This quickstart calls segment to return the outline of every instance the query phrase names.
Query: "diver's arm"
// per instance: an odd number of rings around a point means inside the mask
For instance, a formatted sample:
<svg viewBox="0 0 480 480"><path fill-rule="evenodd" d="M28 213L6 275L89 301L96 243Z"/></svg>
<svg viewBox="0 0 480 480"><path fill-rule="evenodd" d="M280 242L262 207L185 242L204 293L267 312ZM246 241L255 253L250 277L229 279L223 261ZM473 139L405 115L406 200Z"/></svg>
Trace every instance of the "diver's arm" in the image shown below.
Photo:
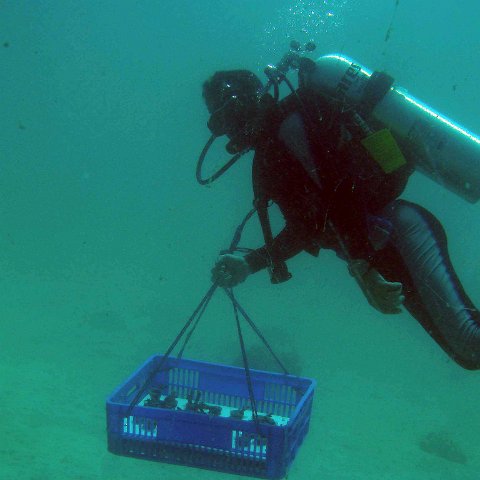
<svg viewBox="0 0 480 480"><path fill-rule="evenodd" d="M211 281L222 287L233 287L246 280L249 275L272 265L276 262L284 261L294 256L306 247L304 243L298 235L293 233L295 230L286 226L277 237L273 239L272 247L268 249L264 246L249 253L245 256L234 254L224 254L219 257L211 271Z"/></svg>
<svg viewBox="0 0 480 480"><path fill-rule="evenodd" d="M276 149L256 151L252 167L252 184L261 225L266 244L262 247L248 253L244 258L248 265L251 273L253 273L282 262L296 255L308 246L303 226L299 224L299 220L290 207L291 203L290 193L292 189L286 188L283 175L278 174L280 169L283 173L290 163L283 158L282 151L277 154ZM272 239L268 218L268 213L264 213L267 221L262 223L261 207L268 209L267 204L272 200L277 204L284 218L285 225L278 235ZM267 222L267 229L264 227Z"/></svg>
<svg viewBox="0 0 480 480"><path fill-rule="evenodd" d="M308 243L299 234L299 230L287 224L284 228L273 240L271 247L267 249L266 245L249 253L244 257L250 269L250 273L254 273L268 267L277 262L281 262L289 259L295 256L307 247Z"/></svg>

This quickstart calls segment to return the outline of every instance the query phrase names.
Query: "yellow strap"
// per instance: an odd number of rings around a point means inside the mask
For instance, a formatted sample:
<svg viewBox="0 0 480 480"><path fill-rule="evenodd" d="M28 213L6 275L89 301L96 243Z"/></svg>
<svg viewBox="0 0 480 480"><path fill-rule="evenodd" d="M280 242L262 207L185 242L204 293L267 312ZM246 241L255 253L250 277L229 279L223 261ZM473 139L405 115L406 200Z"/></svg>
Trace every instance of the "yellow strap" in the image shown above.
<svg viewBox="0 0 480 480"><path fill-rule="evenodd" d="M362 140L361 142L371 156L387 174L393 172L406 164L405 158L390 130L385 128L376 132Z"/></svg>

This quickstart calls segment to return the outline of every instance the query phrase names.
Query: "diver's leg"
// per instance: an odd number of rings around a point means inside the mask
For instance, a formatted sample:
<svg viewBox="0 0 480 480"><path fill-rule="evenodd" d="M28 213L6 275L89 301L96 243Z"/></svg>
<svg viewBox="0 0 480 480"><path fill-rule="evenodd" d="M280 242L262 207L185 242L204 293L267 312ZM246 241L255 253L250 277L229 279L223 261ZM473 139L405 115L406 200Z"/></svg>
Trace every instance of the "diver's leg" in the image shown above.
<svg viewBox="0 0 480 480"><path fill-rule="evenodd" d="M419 206L402 200L393 201L382 214L391 221L394 228L388 245L378 256L374 263L375 267L388 279L404 283L405 306L445 350L462 366L469 369L480 369L480 314L466 294L453 268L448 255L446 234L438 221L430 212Z"/></svg>

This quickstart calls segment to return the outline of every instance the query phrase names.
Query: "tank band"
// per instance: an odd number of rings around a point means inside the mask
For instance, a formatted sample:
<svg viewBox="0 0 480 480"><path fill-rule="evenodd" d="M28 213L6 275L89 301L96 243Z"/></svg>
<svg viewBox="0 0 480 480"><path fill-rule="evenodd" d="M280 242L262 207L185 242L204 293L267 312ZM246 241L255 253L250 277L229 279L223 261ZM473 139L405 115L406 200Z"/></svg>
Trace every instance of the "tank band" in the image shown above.
<svg viewBox="0 0 480 480"><path fill-rule="evenodd" d="M394 78L386 73L375 71L370 77L366 85L360 104L364 115L370 114L375 107L383 98L387 94L394 82Z"/></svg>

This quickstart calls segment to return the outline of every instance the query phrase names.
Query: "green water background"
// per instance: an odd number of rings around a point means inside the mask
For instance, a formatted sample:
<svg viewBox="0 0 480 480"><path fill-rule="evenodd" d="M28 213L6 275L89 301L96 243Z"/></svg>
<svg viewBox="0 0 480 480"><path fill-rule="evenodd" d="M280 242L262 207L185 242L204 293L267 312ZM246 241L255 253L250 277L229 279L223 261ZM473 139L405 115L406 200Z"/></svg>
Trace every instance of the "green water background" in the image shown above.
<svg viewBox="0 0 480 480"><path fill-rule="evenodd" d="M291 1L281 0L43 1L0 1L0 370L0 476L1 480L233 478L224 474L116 457L106 452L104 403L107 394L152 353L164 351L209 287L209 271L220 249L225 248L251 201L250 158L245 158L209 189L195 184L194 165L207 136L207 113L201 101L201 83L217 69L249 68L260 74L267 63L279 60L291 38L317 41L318 54L342 51L372 69L384 69L413 94L478 133L479 67L478 1L415 0ZM318 260L303 253L291 261L292 281L273 287L265 273L258 273L237 289L237 296L293 372L317 378L318 384L310 432L291 470L290 480L313 478L331 480L396 479L477 480L480 467L480 376L455 366L407 313L386 318L369 307L341 262L329 252L322 252ZM480 302L478 239L480 210L416 173L403 197L419 202L437 215L448 232L451 256L468 294ZM187 357L225 363L239 363L239 349L230 307L221 295L216 296L190 344ZM274 366L255 338L247 336L253 366L268 369ZM245 246L260 245L259 225L253 220L245 234ZM222 164L221 149L210 165Z"/></svg>

